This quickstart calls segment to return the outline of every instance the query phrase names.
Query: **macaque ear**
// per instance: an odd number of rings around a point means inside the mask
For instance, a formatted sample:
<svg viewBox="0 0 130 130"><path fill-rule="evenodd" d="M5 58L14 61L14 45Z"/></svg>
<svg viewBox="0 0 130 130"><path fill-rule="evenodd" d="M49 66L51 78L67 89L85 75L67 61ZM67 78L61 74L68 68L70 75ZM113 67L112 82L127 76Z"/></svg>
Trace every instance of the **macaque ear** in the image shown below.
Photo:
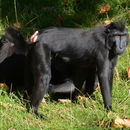
<svg viewBox="0 0 130 130"><path fill-rule="evenodd" d="M113 49L112 48L112 43L107 41L109 41L109 40L108 38L105 44L106 48L109 50Z"/></svg>

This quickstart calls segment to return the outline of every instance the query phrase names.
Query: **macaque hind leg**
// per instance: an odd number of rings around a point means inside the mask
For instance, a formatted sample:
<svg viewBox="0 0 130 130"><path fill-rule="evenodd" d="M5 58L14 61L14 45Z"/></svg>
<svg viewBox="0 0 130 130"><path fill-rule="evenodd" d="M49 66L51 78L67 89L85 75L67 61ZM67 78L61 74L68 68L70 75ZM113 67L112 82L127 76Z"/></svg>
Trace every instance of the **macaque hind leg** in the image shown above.
<svg viewBox="0 0 130 130"><path fill-rule="evenodd" d="M31 103L32 111L37 115L41 117L41 115L39 115L37 111L38 111L38 108L45 94L47 93L49 85L51 78L51 72L50 61L51 63L50 58L51 57L50 54L51 54L47 46L42 46L42 43L37 43L34 49L32 55L33 53L32 60L33 58L32 63L32 69L33 67L32 73L33 71L34 86L32 94L32 98Z"/></svg>

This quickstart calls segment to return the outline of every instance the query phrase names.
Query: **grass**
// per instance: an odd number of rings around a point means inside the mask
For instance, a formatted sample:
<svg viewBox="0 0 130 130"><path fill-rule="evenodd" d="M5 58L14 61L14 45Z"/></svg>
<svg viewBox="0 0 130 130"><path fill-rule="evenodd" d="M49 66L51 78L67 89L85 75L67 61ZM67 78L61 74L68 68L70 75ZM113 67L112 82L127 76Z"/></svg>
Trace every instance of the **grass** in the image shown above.
<svg viewBox="0 0 130 130"><path fill-rule="evenodd" d="M115 117L118 116L122 117L126 116L130 118L130 108L129 110L130 102L130 94L129 90L130 86L130 81L127 77L127 69L130 64L130 47L128 47L125 53L119 57L118 63L116 67L116 74L119 73L118 79L115 74L114 77L113 92L113 109L116 111L112 113L106 113L103 108L103 104L101 95L100 90L95 91L94 95L96 99L87 99L84 101L79 100L78 103L70 103L64 104L50 100L50 97L47 97L47 104L42 103L39 110L42 113L46 116L45 120L41 120L37 118L32 114L27 112L22 96L22 94L20 98L13 93L7 94L7 92L3 90L0 90L0 129L3 130L47 130L51 129L62 130L90 130L97 129L95 130L107 129L111 129L110 124ZM28 38L35 30L49 26L57 26L78 27L87 28L95 25L104 23L105 20L117 21L118 20L124 21L129 29L130 30L130 0L101 0L97 1L91 0L92 1L82 0L37 0L31 0L31 2L26 0L9 0L7 1L2 1L0 6L0 10L2 10L2 15L0 23L0 30L3 30L4 28L14 24L20 26L25 38ZM99 13L99 9L105 4L109 4L111 6L110 10L106 13L102 14ZM3 33L0 31L0 35Z"/></svg>
<svg viewBox="0 0 130 130"><path fill-rule="evenodd" d="M47 100L47 104L42 103L39 110L42 113L46 116L46 120L41 120L37 118L32 114L27 112L25 108L25 105L21 102L24 100L18 98L15 94L12 94L8 95L5 91L1 91L0 98L0 120L1 118L0 128L3 130L9 129L24 130L30 130L35 129L33 130L46 129L68 130L76 130L97 129L107 129L111 127L109 125L113 119L117 116L123 117L125 116L129 117L130 113L130 108L129 110L130 102L130 94L128 90L130 84L129 80L125 80L119 79L121 80L114 80L113 91L113 109L117 112L111 113L106 113L103 108L103 105L101 95L99 90L98 90L94 93L95 97L95 100L91 99L87 99L84 101L80 101L80 99L78 103L71 103L63 104L58 102L52 101ZM103 125L99 122L106 122L104 121L109 122L105 125Z"/></svg>
<svg viewBox="0 0 130 130"><path fill-rule="evenodd" d="M23 0L13 0L5 1L3 0L0 5L2 12L2 23L6 26L13 25L19 22L20 25L26 36L27 35L31 33L35 31L33 30L39 29L50 26L56 26L77 27L85 27L95 26L93 25L104 23L105 20L111 20L115 21L119 20L125 22L128 26L130 22L129 16L130 17L129 12L128 14L130 7L130 1L128 0L100 0L96 1L92 0L91 1L85 0L45 0L33 0L29 1ZM107 4L111 5L110 6L110 10L108 12L104 13L99 13L102 6Z"/></svg>

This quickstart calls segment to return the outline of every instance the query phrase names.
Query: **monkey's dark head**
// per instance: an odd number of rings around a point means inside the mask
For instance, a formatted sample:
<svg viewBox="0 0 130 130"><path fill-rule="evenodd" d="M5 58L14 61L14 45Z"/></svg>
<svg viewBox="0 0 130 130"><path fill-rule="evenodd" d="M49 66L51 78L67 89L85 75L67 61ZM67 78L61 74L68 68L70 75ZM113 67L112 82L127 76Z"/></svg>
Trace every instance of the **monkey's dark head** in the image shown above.
<svg viewBox="0 0 130 130"><path fill-rule="evenodd" d="M112 23L106 26L106 34L107 32L106 41L106 45L109 50L112 50L115 55L117 55L122 54L125 50L128 44L128 40L129 38L128 34L128 30L126 29L124 24L120 22L112 22Z"/></svg>
<svg viewBox="0 0 130 130"><path fill-rule="evenodd" d="M24 54L26 50L26 43L22 35L19 30L15 27L10 27L6 29L4 35L1 37L0 42L0 63L6 58L10 56L15 53L16 54Z"/></svg>

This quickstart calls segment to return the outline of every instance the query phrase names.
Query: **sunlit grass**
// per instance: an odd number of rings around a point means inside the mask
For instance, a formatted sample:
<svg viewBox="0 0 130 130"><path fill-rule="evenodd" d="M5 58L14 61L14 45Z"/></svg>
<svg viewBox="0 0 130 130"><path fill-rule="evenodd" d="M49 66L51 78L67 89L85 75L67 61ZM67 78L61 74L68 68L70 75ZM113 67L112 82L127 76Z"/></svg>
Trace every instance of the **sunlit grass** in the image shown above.
<svg viewBox="0 0 130 130"><path fill-rule="evenodd" d="M130 94L129 90L130 86L130 79L127 78L127 69L130 64L130 46L123 55L119 56L118 61L116 68L116 73L118 73L118 77L114 77L113 92L113 109L115 112L111 113L107 113L104 111L102 98L101 95L100 90L95 91L94 95L96 99L87 99L84 101L79 100L77 103L70 103L64 104L54 101L49 100L50 98L49 96L46 104L41 104L39 111L45 115L45 119L41 120L37 118L32 114L27 112L26 107L21 94L21 99L14 94L9 94L2 90L0 90L0 129L5 130L46 130L50 129L63 130L92 130L111 129L110 124L115 117L118 116L122 117L126 116L130 118L130 108L129 110L130 102ZM93 26L97 24L104 24L105 19L106 20L116 21L120 20L125 22L130 31L130 0L113 0L95 1L77 0L80 3L76 3L76 0L55 0L38 0L40 1L32 0L31 2L26 0L6 1L6 0L2 2L1 6L2 8L2 17L0 23L0 37L2 34L2 30L6 27L19 24L24 35L26 39L32 34L35 30L50 26L56 26L79 27L84 28ZM99 8L106 4L109 4L111 7L110 11L106 14L99 14ZM102 122L108 122L107 125L99 123ZM16 2L16 4L13 3Z"/></svg>

